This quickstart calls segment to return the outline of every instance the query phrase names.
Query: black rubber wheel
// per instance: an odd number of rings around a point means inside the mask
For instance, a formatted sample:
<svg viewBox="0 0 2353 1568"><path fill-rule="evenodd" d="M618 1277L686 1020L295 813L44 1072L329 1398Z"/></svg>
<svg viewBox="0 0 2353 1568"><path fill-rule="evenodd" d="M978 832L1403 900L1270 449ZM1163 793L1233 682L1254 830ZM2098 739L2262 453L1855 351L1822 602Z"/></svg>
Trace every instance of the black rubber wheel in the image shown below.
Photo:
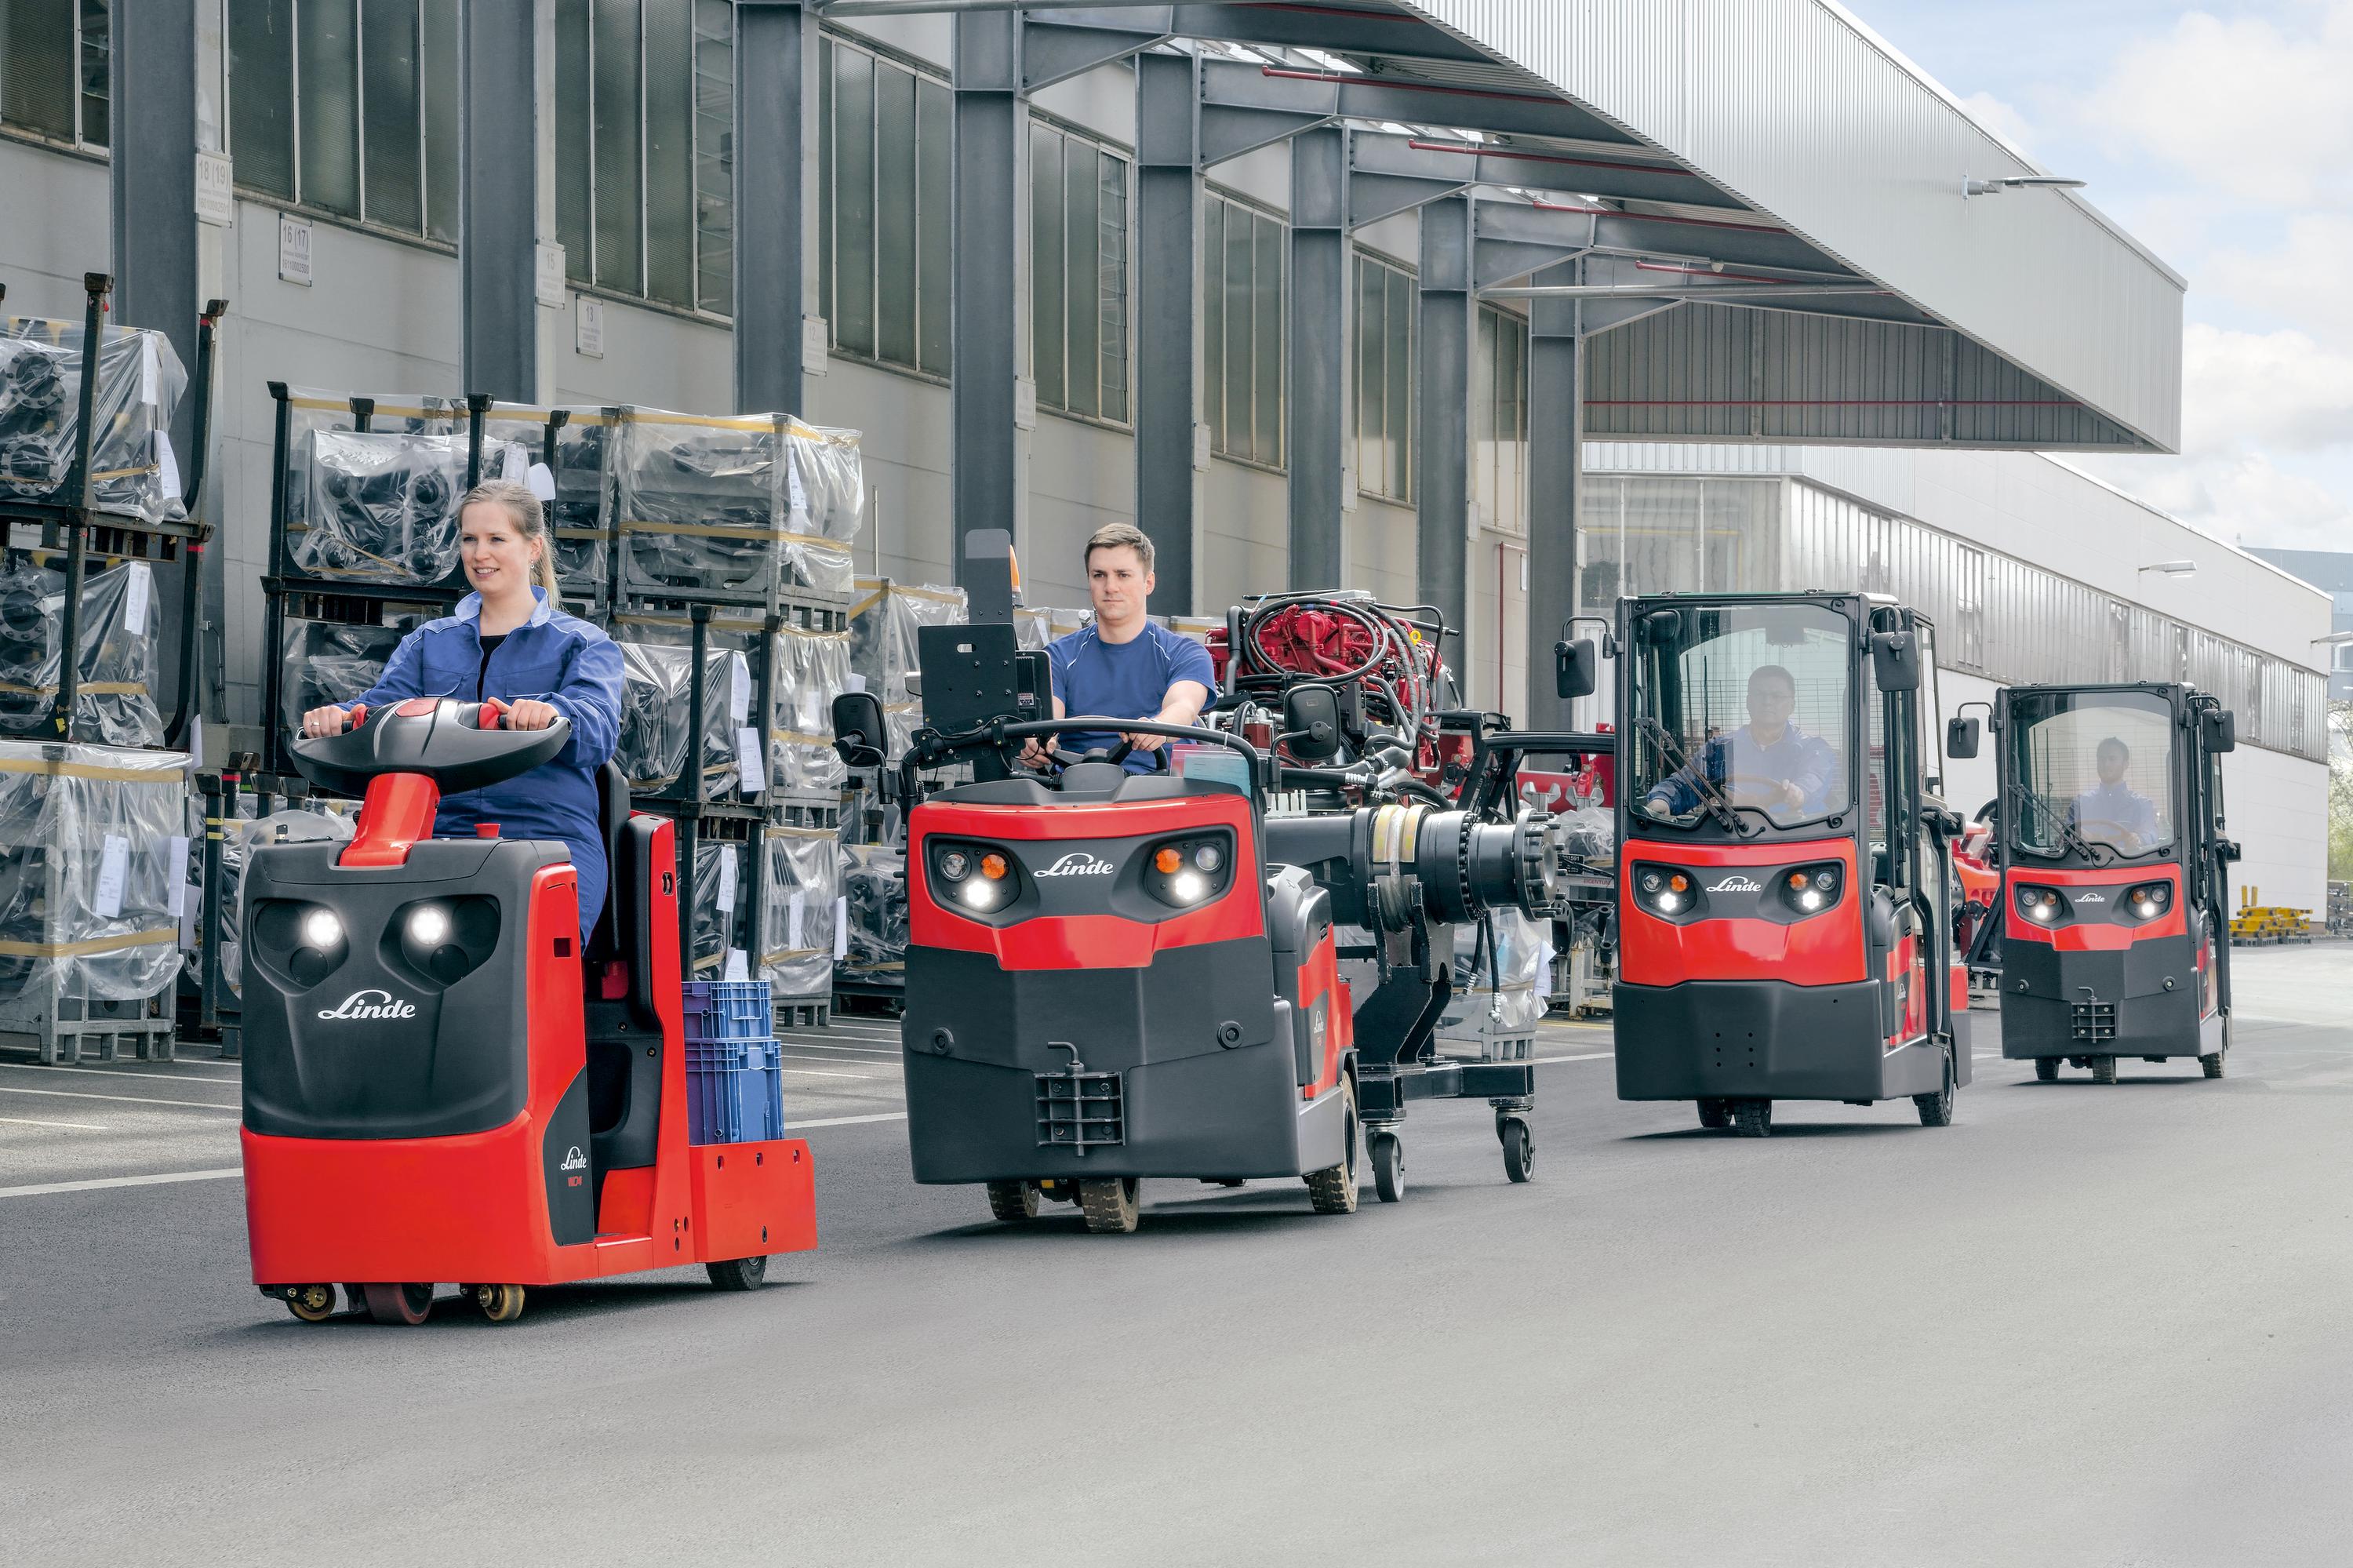
<svg viewBox="0 0 2353 1568"><path fill-rule="evenodd" d="M1140 1216L1140 1180L1135 1177L1082 1181L1080 1184L1080 1203L1087 1230L1099 1234L1132 1234L1137 1227Z"/></svg>
<svg viewBox="0 0 2353 1568"><path fill-rule="evenodd" d="M305 1322L314 1323L323 1321L332 1317L336 1309L335 1287L332 1285L313 1284L293 1287L283 1299L292 1316Z"/></svg>
<svg viewBox="0 0 2353 1568"><path fill-rule="evenodd" d="M368 1283L364 1287L365 1303L371 1318L379 1324L416 1326L426 1321L431 1308L434 1288L431 1283Z"/></svg>
<svg viewBox="0 0 2353 1568"><path fill-rule="evenodd" d="M2034 1069L2037 1081L2046 1083L2054 1082L2058 1079L2062 1059L2054 1057L2036 1057L2034 1061Z"/></svg>
<svg viewBox="0 0 2353 1568"><path fill-rule="evenodd" d="M1704 1129L1721 1130L1730 1127L1732 1120L1731 1101L1720 1098L1703 1098L1697 1101L1698 1120Z"/></svg>
<svg viewBox="0 0 2353 1568"><path fill-rule="evenodd" d="M526 1291L521 1285L481 1285L466 1291L487 1320L495 1324L510 1323L518 1319L524 1311Z"/></svg>
<svg viewBox="0 0 2353 1568"><path fill-rule="evenodd" d="M759 1289L764 1283L768 1258L765 1255L705 1264L706 1273L714 1287L725 1290L746 1291Z"/></svg>
<svg viewBox="0 0 2353 1568"><path fill-rule="evenodd" d="M1366 1154L1373 1167L1377 1194L1382 1202L1394 1202L1401 1200L1407 1187L1401 1139L1394 1131L1383 1128L1369 1133L1366 1138Z"/></svg>
<svg viewBox="0 0 2353 1568"><path fill-rule="evenodd" d="M2092 1058L2092 1071L2094 1081L2098 1084L2112 1085L2117 1081L2117 1059L2113 1055L2104 1055Z"/></svg>
<svg viewBox="0 0 2353 1568"><path fill-rule="evenodd" d="M1025 1181L987 1182L987 1202L992 1215L998 1221L1012 1224L1021 1223L1034 1218L1039 1211L1040 1196L1036 1185Z"/></svg>
<svg viewBox="0 0 2353 1568"><path fill-rule="evenodd" d="M1501 1128L1504 1165L1509 1181L1515 1183L1528 1181L1533 1172L1534 1150L1532 1131L1525 1118L1514 1116L1504 1118Z"/></svg>
<svg viewBox="0 0 2353 1568"><path fill-rule="evenodd" d="M1334 1214L1356 1213L1359 1202L1357 1160L1359 1134L1353 1077L1342 1075L1344 1134L1344 1159L1340 1164L1307 1173L1304 1179L1310 1193L1312 1205L1315 1213Z"/></svg>
<svg viewBox="0 0 2353 1568"><path fill-rule="evenodd" d="M1952 1067L1948 1060L1945 1067L1942 1086L1938 1091L1913 1097L1922 1125L1930 1128L1948 1127L1952 1122L1955 1096Z"/></svg>
<svg viewBox="0 0 2353 1568"><path fill-rule="evenodd" d="M2221 1053L2201 1055L2200 1059L2205 1078L2211 1079L2220 1079L2225 1076L2224 1054Z"/></svg>
<svg viewBox="0 0 2353 1568"><path fill-rule="evenodd" d="M1744 1098L1731 1101L1731 1111L1734 1128L1740 1137L1763 1138L1770 1135L1772 1120L1772 1100L1764 1098Z"/></svg>

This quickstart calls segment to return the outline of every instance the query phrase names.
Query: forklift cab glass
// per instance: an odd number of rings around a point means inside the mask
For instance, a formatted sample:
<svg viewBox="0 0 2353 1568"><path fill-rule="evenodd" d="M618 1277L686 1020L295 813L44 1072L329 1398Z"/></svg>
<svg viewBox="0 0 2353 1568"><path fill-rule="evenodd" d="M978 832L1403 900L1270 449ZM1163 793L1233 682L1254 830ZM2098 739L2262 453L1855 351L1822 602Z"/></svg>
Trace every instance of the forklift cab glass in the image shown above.
<svg viewBox="0 0 2353 1568"><path fill-rule="evenodd" d="M2058 692L2019 696L2011 711L2014 776L2024 793L2003 816L2017 849L2045 858L2075 857L2101 863L2151 854L2168 849L2174 842L2173 799L2175 719L2170 703L2153 692Z"/></svg>
<svg viewBox="0 0 2353 1568"><path fill-rule="evenodd" d="M1632 650L1630 809L1654 822L1683 827L1736 812L1744 835L1819 821L1849 809L1851 674L1855 629L1849 618L1824 605L1692 605L1644 618Z"/></svg>

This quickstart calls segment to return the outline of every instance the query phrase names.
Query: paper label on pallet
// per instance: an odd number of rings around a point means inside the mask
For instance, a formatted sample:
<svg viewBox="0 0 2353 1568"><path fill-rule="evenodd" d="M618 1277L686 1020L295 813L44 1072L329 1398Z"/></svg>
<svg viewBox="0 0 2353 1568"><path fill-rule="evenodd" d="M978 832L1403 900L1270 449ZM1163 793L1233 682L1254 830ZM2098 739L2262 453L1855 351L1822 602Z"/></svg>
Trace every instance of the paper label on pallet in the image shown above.
<svg viewBox="0 0 2353 1568"><path fill-rule="evenodd" d="M723 979L729 981L743 981L750 980L747 953L743 948L731 948L727 952Z"/></svg>
<svg viewBox="0 0 2353 1568"><path fill-rule="evenodd" d="M764 748L758 729L746 726L736 728L736 747L743 792L747 795L758 795L765 789Z"/></svg>
<svg viewBox="0 0 2353 1568"><path fill-rule="evenodd" d="M732 918L736 898L739 879L738 863L739 852L731 846L719 858L717 901L723 918Z"/></svg>
<svg viewBox="0 0 2353 1568"><path fill-rule="evenodd" d="M506 482L523 483L527 482L530 461L526 451L521 442L510 441L503 444L499 479Z"/></svg>
<svg viewBox="0 0 2353 1568"><path fill-rule="evenodd" d="M167 840L167 911L174 917L181 916L185 909L190 840L185 836L173 836Z"/></svg>
<svg viewBox="0 0 2353 1568"><path fill-rule="evenodd" d="M733 723L740 726L748 721L752 694L748 662L742 653L730 653L730 710Z"/></svg>
<svg viewBox="0 0 2353 1568"><path fill-rule="evenodd" d="M183 493L182 482L176 463L176 459L166 430L159 429L154 431L154 460L158 466L158 483L164 495L171 498L180 498Z"/></svg>
<svg viewBox="0 0 2353 1568"><path fill-rule="evenodd" d="M140 337L141 401L153 407L160 402L160 369L155 334L143 332Z"/></svg>
<svg viewBox="0 0 2353 1568"><path fill-rule="evenodd" d="M863 674L853 673L848 675L845 690L851 693L864 693L867 689L866 678Z"/></svg>
<svg viewBox="0 0 2353 1568"><path fill-rule="evenodd" d="M108 834L103 836L101 861L94 902L96 914L103 919L120 918L127 874L130 842L127 837Z"/></svg>
<svg viewBox="0 0 2353 1568"><path fill-rule="evenodd" d="M152 576L150 567L144 562L132 562L129 567L124 614L126 629L130 636L140 637L145 634L145 623L152 594Z"/></svg>
<svg viewBox="0 0 2353 1568"><path fill-rule="evenodd" d="M832 957L837 962L846 959L848 948L847 896L837 897L834 914L835 919L833 938Z"/></svg>
<svg viewBox="0 0 2353 1568"><path fill-rule="evenodd" d="M799 476L797 463L794 461L788 452L786 459L789 505L795 517L805 519L807 505L806 493Z"/></svg>
<svg viewBox="0 0 2353 1568"><path fill-rule="evenodd" d="M556 487L552 471L544 462L533 461L529 466L523 481L535 499L544 503L555 500Z"/></svg>
<svg viewBox="0 0 2353 1568"><path fill-rule="evenodd" d="M786 948L797 950L804 946L804 913L806 902L806 892L797 890L788 896Z"/></svg>
<svg viewBox="0 0 2353 1568"><path fill-rule="evenodd" d="M817 735L825 733L826 729L822 694L814 687L805 687L798 695L798 725L801 734Z"/></svg>

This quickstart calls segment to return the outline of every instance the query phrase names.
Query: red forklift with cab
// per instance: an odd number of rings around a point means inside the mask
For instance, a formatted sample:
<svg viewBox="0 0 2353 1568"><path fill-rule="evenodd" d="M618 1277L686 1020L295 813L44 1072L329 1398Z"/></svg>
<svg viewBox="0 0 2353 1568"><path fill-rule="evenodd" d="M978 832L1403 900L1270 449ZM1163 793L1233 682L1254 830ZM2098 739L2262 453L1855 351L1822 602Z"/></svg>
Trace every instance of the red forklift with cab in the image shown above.
<svg viewBox="0 0 2353 1568"><path fill-rule="evenodd" d="M1944 744L1973 756L1974 723L1947 737L1936 726L1934 628L1924 615L1877 595L1806 592L1768 594L1669 594L1620 599L1611 653L1618 671L1619 977L1612 991L1617 1085L1621 1100L1694 1100L1702 1127L1768 1137L1777 1101L1913 1102L1925 1126L1948 1125L1957 1090L1972 1081L1965 972L1955 960L1951 854L1959 820L1937 799Z"/></svg>
<svg viewBox="0 0 2353 1568"><path fill-rule="evenodd" d="M364 798L353 839L258 846L246 871L242 1154L253 1280L303 1321L334 1316L337 1287L379 1323L423 1323L444 1283L493 1323L514 1321L536 1287L700 1263L721 1289L755 1289L770 1255L816 1245L811 1158L803 1140L690 1144L672 826L630 810L625 779L609 762L598 779L609 872L607 900L582 952L576 876L564 843L501 838L490 823L466 840L432 837L440 796L507 780L556 757L570 737L565 720L535 733L500 728L503 705L422 698L354 715L345 734L291 743L295 766L318 787Z"/></svg>
<svg viewBox="0 0 2353 1568"><path fill-rule="evenodd" d="M2179 683L2016 686L2000 691L1991 707L2000 791L1996 815L2000 891L2000 1029L2003 1058L2032 1061L2040 1082L2055 1081L2063 1064L2088 1070L2097 1083L2115 1083L2120 1060L2198 1057L2207 1078L2221 1078L2232 1039L2228 871L2240 851L2225 835L2221 757L2235 749L2235 717L2212 696Z"/></svg>

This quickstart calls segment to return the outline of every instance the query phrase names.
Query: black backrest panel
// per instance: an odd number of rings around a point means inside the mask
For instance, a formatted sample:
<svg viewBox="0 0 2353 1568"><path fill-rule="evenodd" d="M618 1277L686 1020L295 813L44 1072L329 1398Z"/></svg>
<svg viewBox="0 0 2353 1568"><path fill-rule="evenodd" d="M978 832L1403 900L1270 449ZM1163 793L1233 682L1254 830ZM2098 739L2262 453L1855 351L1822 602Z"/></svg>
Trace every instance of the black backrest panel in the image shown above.
<svg viewBox="0 0 2353 1568"><path fill-rule="evenodd" d="M617 916L624 848L623 834L631 814L627 777L617 762L609 759L596 773L601 838L607 848L608 874L605 903L596 918L585 956L595 962L624 956L619 949Z"/></svg>

